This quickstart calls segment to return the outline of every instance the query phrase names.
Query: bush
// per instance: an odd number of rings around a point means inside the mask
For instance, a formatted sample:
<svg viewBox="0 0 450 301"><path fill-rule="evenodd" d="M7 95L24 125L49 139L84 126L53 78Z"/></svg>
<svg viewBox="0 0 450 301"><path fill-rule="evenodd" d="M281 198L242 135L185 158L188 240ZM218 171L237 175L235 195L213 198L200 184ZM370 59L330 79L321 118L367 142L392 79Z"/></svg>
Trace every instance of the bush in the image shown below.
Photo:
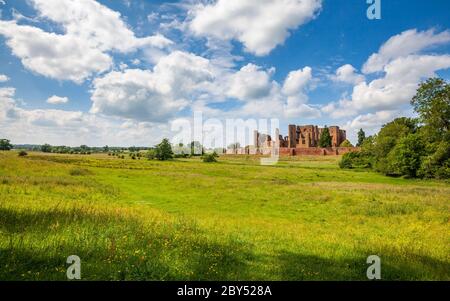
<svg viewBox="0 0 450 301"><path fill-rule="evenodd" d="M370 155L361 151L357 152L351 152L344 154L340 162L339 163L340 168L344 169L363 168L371 168L373 163L372 164L373 159Z"/></svg>
<svg viewBox="0 0 450 301"><path fill-rule="evenodd" d="M214 153L204 154L202 157L203 162L209 163L213 162L217 162L218 154L216 152L212 152Z"/></svg>
<svg viewBox="0 0 450 301"><path fill-rule="evenodd" d="M24 157L28 155L29 154L25 151L23 150L19 152L18 155L20 157Z"/></svg>

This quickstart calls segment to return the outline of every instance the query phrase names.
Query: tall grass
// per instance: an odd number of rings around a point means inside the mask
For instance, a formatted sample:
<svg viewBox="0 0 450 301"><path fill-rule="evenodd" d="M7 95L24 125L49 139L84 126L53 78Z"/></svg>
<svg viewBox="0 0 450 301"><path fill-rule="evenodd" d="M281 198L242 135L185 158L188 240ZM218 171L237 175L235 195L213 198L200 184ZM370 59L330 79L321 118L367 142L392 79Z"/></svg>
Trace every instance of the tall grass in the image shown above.
<svg viewBox="0 0 450 301"><path fill-rule="evenodd" d="M449 198L450 186L448 182L393 179L369 172L343 171L338 169L335 157L283 159L277 166L260 166L255 158L245 156L221 157L218 163L205 164L198 159L182 159L170 162L123 160L98 155L89 157L31 153L25 158L11 152L0 154L0 280L66 280L66 257L77 254L82 260L82 280L337 280L366 279L366 257L375 253L382 258L382 278L400 280L450 280Z"/></svg>

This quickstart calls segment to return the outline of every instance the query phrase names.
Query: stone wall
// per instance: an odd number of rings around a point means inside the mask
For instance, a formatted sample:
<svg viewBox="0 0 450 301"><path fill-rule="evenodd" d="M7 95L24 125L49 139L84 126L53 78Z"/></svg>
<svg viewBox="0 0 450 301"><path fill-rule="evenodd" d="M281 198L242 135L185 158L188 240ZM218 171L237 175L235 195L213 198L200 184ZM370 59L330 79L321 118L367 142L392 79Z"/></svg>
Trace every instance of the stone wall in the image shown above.
<svg viewBox="0 0 450 301"><path fill-rule="evenodd" d="M280 147L279 152L280 156L321 156L338 155L342 155L349 152L356 151L360 150L360 148L354 147L341 147L319 148L312 147L308 148L294 148ZM259 154L266 155L270 155L272 150L271 148L261 148L257 150L252 147L248 148L227 149L226 154L243 155L255 155Z"/></svg>
<svg viewBox="0 0 450 301"><path fill-rule="evenodd" d="M338 155L342 155L346 153L359 150L359 148L353 147L331 147L329 148L280 148L279 152L281 156L309 156L307 155L313 156Z"/></svg>

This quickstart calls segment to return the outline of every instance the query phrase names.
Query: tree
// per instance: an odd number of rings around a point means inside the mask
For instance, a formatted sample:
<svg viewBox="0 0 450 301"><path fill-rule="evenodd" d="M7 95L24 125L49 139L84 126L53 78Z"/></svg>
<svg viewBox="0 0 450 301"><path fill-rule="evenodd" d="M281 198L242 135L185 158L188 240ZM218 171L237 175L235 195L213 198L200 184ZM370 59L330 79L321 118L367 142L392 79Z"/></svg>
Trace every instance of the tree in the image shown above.
<svg viewBox="0 0 450 301"><path fill-rule="evenodd" d="M371 153L374 157L375 163L375 169L386 174L389 173L388 166L388 155L398 142L402 138L417 131L417 120L404 117L400 117L402 118L397 118L383 126L377 136L375 136L372 146Z"/></svg>
<svg viewBox="0 0 450 301"><path fill-rule="evenodd" d="M0 139L0 150L7 151L11 150L13 147L13 146L10 142L10 140L6 139Z"/></svg>
<svg viewBox="0 0 450 301"><path fill-rule="evenodd" d="M363 143L366 138L365 133L362 128L358 131L358 141L356 145L357 147L361 147Z"/></svg>
<svg viewBox="0 0 450 301"><path fill-rule="evenodd" d="M161 143L156 146L155 151L155 157L159 160L165 161L170 159L173 158L173 153L171 145L168 139L163 139Z"/></svg>
<svg viewBox="0 0 450 301"><path fill-rule="evenodd" d="M445 140L450 141L450 137L449 133L450 129L450 83L446 83L443 79L437 78L431 78L420 85L415 96L412 98L411 103L415 110L419 115L419 119L424 125L424 130L426 133L426 138L431 142L435 142Z"/></svg>
<svg viewBox="0 0 450 301"><path fill-rule="evenodd" d="M106 144L103 148L103 152L108 153L109 151L109 146L107 145Z"/></svg>
<svg viewBox="0 0 450 301"><path fill-rule="evenodd" d="M388 163L387 170L384 172L389 175L397 175L399 176L404 175L410 177L416 177L421 166L422 158L425 154L425 148L421 136L416 133L414 134L410 134L405 137L401 138L393 149L389 154L387 159Z"/></svg>
<svg viewBox="0 0 450 301"><path fill-rule="evenodd" d="M346 140L343 141L340 145L340 147L353 147L353 146L350 141L346 139Z"/></svg>
<svg viewBox="0 0 450 301"><path fill-rule="evenodd" d="M322 147L331 147L332 143L332 139L328 128L329 127L325 126L320 137L319 142L319 146Z"/></svg>
<svg viewBox="0 0 450 301"><path fill-rule="evenodd" d="M52 150L52 146L48 144L45 144L41 146L41 152L48 153L50 153Z"/></svg>

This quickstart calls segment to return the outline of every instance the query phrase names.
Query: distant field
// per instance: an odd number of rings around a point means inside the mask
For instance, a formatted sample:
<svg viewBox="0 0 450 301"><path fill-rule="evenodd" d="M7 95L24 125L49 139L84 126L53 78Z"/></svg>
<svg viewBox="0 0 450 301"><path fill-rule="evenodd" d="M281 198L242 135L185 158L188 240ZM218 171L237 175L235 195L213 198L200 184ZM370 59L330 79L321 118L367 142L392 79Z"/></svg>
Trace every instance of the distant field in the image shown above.
<svg viewBox="0 0 450 301"><path fill-rule="evenodd" d="M82 280L366 280L366 258L375 253L382 261L381 277L387 280L450 280L450 182L388 178L374 172L339 170L337 157L312 157L285 159L276 166L260 166L257 158L246 156L219 158L219 163L204 163L197 159L186 159L167 162L121 159L104 155L79 156L32 153L25 157L18 157L16 152L0 152L0 280L66 280L66 258L74 253L82 259Z"/></svg>

